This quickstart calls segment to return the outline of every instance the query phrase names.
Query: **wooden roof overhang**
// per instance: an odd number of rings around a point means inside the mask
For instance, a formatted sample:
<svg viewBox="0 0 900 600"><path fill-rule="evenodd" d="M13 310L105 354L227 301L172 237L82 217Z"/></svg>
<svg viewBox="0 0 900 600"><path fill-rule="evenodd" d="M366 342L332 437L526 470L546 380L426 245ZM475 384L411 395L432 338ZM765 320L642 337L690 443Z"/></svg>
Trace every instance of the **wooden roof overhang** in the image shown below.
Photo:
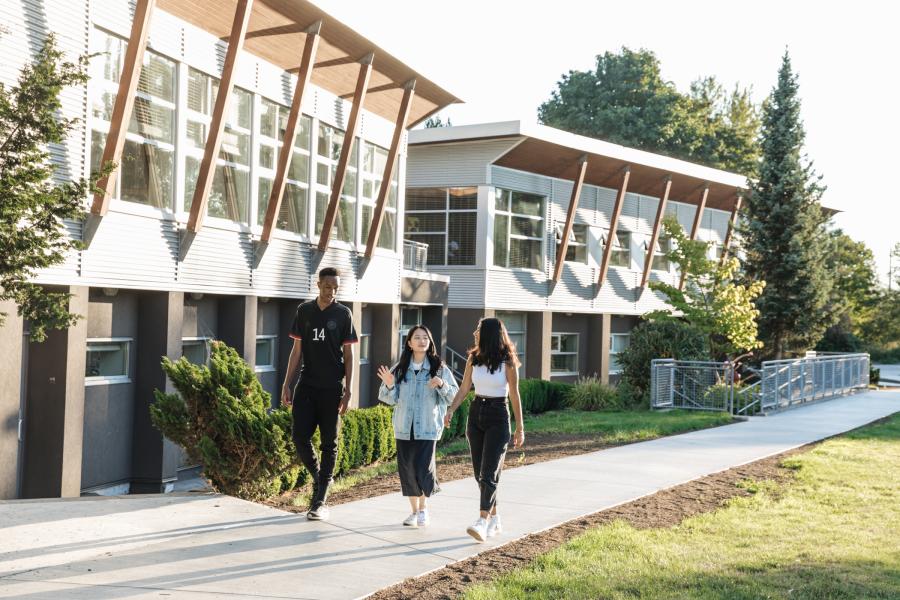
<svg viewBox="0 0 900 600"><path fill-rule="evenodd" d="M313 84L345 99L353 98L358 78L359 60L370 53L375 54L364 108L394 123L402 103L405 84L414 79L416 92L409 110L408 127L412 127L449 104L461 102L457 97L445 90L349 27L338 21L310 2L303 0L254 0L243 49L290 72L298 73L307 29L318 21L322 22L316 60L311 77ZM226 41L231 32L237 0L157 0L157 7Z"/></svg>
<svg viewBox="0 0 900 600"><path fill-rule="evenodd" d="M709 189L706 200L706 207L732 212L739 195L746 194L742 188L731 183L726 183L679 172L674 164L671 169L591 152L581 148L571 147L536 138L527 138L494 161L496 165L571 181L577 178L580 168L580 160L586 153L588 165L584 177L584 183L602 187L619 188L622 172L630 166L629 192L660 198L666 177L672 176L669 200L695 205L700 204L703 189L708 185Z"/></svg>

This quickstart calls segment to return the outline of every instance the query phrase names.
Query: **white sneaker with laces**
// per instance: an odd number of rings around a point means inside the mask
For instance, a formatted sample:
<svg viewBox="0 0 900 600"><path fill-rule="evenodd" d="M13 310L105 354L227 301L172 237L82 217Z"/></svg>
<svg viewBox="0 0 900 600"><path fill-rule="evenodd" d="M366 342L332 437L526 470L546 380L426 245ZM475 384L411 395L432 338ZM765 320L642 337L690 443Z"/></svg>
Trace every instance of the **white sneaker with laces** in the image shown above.
<svg viewBox="0 0 900 600"><path fill-rule="evenodd" d="M468 527L466 532L476 540L483 543L487 537L487 523L485 519L479 517L474 524Z"/></svg>
<svg viewBox="0 0 900 600"><path fill-rule="evenodd" d="M307 513L307 520L328 520L330 515L330 511L327 505L320 503L313 506Z"/></svg>
<svg viewBox="0 0 900 600"><path fill-rule="evenodd" d="M418 527L424 527L430 524L430 517L429 513L427 509L418 512L417 517L417 521Z"/></svg>
<svg viewBox="0 0 900 600"><path fill-rule="evenodd" d="M412 512L403 522L403 526L411 527L415 528L419 526L418 520L418 516L416 512Z"/></svg>
<svg viewBox="0 0 900 600"><path fill-rule="evenodd" d="M489 520L487 524L486 533L487 537L494 537L502 532L502 527L499 515L492 515Z"/></svg>

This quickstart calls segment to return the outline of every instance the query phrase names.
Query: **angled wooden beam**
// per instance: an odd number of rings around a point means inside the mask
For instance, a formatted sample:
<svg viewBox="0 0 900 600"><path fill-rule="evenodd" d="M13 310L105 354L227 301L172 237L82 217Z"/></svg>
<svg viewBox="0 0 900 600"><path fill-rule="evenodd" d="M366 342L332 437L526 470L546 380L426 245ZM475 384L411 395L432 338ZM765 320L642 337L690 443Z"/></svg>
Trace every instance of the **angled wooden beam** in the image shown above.
<svg viewBox="0 0 900 600"><path fill-rule="evenodd" d="M402 135L405 130L414 93L416 81L412 79L406 84L398 113L391 144L383 172L381 185L374 210L367 241L365 257L370 259L373 254L380 235L386 201L391 189L392 179L399 153Z"/></svg>
<svg viewBox="0 0 900 600"><path fill-rule="evenodd" d="M332 228L334 224L344 183L351 150L358 128L366 92L372 69L374 54L370 53L359 61L360 67L351 110L332 186L331 197L324 217L322 230L318 246L319 251L324 252L327 248Z"/></svg>
<svg viewBox="0 0 900 600"><path fill-rule="evenodd" d="M111 161L116 163L120 161L129 124L131 119L137 87L139 82L148 35L151 16L156 0L137 0L130 36L128 42L116 97L110 120L110 126L100 163L101 167ZM90 211L91 215L102 217L108 210L110 198L114 191L119 166L108 175L98 181L97 185L101 191L95 193Z"/></svg>
<svg viewBox="0 0 900 600"><path fill-rule="evenodd" d="M727 257L729 247L732 240L735 227L736 227L738 215L742 204L743 196L739 193L737 196L735 205L732 212L723 246L723 250L721 260L724 261Z"/></svg>
<svg viewBox="0 0 900 600"><path fill-rule="evenodd" d="M709 184L705 184L703 188L700 201L697 207L690 234L690 240L694 241L698 234L709 191ZM685 278L685 274L683 271L680 275L679 284L679 290L683 289Z"/></svg>
<svg viewBox="0 0 900 600"><path fill-rule="evenodd" d="M664 189L658 207L655 219L652 233L646 255L640 288L645 290L651 271L656 245L659 239L659 234L661 229L661 225L672 184L672 175L667 175L664 179Z"/></svg>
<svg viewBox="0 0 900 600"><path fill-rule="evenodd" d="M238 56L243 46L249 23L253 0L238 0L231 31L228 40L228 46L205 147L199 170L187 227L188 231L195 234L201 229L206 210L209 192L213 181L217 159L221 146L230 98L234 85L234 74Z"/></svg>
<svg viewBox="0 0 900 600"><path fill-rule="evenodd" d="M293 154L294 141L301 117L301 108L304 95L309 83L318 46L322 23L320 19L306 30L306 38L302 55L300 72L299 72L277 165L276 173L269 198L262 232L261 241L266 243L270 240L280 208L285 188L285 180Z"/></svg>
<svg viewBox="0 0 900 600"><path fill-rule="evenodd" d="M598 288L602 286L606 278L613 245L613 239L616 234L618 220L622 210L630 176L630 165L626 165L622 172L622 181L610 220L609 230L601 261L600 271L598 279Z"/></svg>
<svg viewBox="0 0 900 600"><path fill-rule="evenodd" d="M574 181L562 236L557 250L555 267L553 277L553 282L559 282L564 264L569 242L569 238L572 232L575 216L583 185L585 175L588 164L587 155L582 155L579 160L578 172Z"/></svg>

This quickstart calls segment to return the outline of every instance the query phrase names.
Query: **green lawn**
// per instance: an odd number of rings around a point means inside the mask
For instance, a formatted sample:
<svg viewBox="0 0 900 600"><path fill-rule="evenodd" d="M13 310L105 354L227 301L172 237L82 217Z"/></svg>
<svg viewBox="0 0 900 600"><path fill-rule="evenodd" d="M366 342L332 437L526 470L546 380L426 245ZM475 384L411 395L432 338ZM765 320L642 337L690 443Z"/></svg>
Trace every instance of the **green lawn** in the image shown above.
<svg viewBox="0 0 900 600"><path fill-rule="evenodd" d="M624 443L648 440L660 437L729 423L733 420L730 414L722 412L714 412L675 410L666 412L652 411L596 411L592 412L568 410L551 411L538 415L525 415L525 434L534 433L597 434L609 443Z"/></svg>
<svg viewBox="0 0 900 600"><path fill-rule="evenodd" d="M742 599L773 598L817 600L835 598L900 598L900 413L887 421L823 443L811 451L788 459L784 464L796 470L797 479L779 490L770 483L746 482L755 495L734 500L721 510L688 519L678 526L666 529L637 530L621 522L594 529L534 561L528 568L517 570L489 585L471 588L467 599L524 598L663 598Z"/></svg>

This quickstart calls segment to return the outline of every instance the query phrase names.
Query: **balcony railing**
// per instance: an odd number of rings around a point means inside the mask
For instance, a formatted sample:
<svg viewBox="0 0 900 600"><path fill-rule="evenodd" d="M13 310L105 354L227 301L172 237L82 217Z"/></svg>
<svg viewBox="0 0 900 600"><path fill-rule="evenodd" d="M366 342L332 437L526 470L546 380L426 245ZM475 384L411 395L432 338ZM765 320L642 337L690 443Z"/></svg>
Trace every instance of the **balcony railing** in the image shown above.
<svg viewBox="0 0 900 600"><path fill-rule="evenodd" d="M404 269L412 271L427 271L428 244L409 240L403 240L403 263Z"/></svg>

